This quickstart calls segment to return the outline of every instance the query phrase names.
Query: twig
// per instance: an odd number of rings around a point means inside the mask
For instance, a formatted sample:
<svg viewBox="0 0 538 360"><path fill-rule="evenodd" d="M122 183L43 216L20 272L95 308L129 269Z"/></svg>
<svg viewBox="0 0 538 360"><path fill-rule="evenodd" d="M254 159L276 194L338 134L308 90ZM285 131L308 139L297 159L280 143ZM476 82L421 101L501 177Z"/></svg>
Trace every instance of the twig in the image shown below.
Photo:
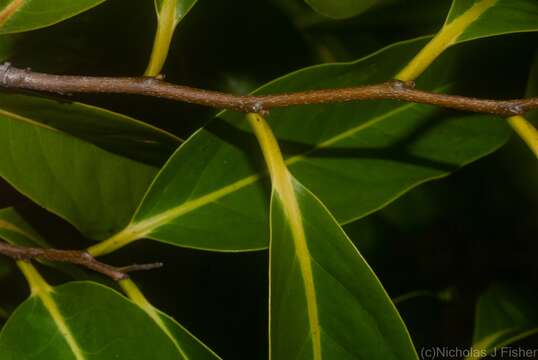
<svg viewBox="0 0 538 360"><path fill-rule="evenodd" d="M65 262L79 265L100 273L109 277L115 281L123 280L127 278L129 272L150 270L162 267L163 263L142 264L140 265L136 264L124 267L116 267L100 262L88 253L84 251L48 249L42 248L27 247L9 244L4 242L0 242L0 254L10 257L16 260L26 260L37 259L46 260L54 262Z"/></svg>
<svg viewBox="0 0 538 360"><path fill-rule="evenodd" d="M373 85L347 88L329 89L261 96L241 96L171 84L163 81L161 76L155 77L102 77L55 75L34 72L13 67L8 62L0 65L0 87L43 91L63 94L74 93L116 93L146 95L242 112L262 112L274 108L300 105L319 104L368 100L388 99L435 105L459 110L492 114L506 117L523 114L538 107L538 97L525 99L503 100L492 100L433 93L414 89L414 83L395 80Z"/></svg>

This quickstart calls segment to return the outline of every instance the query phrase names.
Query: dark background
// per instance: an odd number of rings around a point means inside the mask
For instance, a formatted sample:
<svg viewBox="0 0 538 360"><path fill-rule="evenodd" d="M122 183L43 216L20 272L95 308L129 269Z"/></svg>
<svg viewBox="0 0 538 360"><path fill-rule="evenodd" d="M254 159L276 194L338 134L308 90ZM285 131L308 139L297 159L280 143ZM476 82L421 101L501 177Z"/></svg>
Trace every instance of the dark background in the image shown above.
<svg viewBox="0 0 538 360"><path fill-rule="evenodd" d="M363 253L393 298L417 289L445 293L445 301L426 297L403 303L401 309L417 345L470 345L476 297L492 283L507 282L535 292L538 278L537 252L538 212L538 167L532 154L516 136L499 151L456 172L448 178L426 184L408 193L384 209L344 228ZM323 62L353 60L394 42L436 32L444 20L451 1L399 1L406 6L390 4L350 20L332 21L316 15L299 0L201 0L178 28L164 72L170 81L199 87L244 93L269 80L306 66ZM225 359L265 359L267 344L267 252L240 254L217 254L178 248L143 240L105 259L112 263L165 261L165 269L134 275L150 300L159 308L173 316ZM35 71L118 76L142 74L149 58L155 27L153 0L110 0L95 9L52 27L21 35L12 62L18 67L32 67ZM535 34L519 34L477 41L484 52L484 66L491 70L491 77L477 80L470 94L522 97L538 39ZM115 95L85 95L72 98L121 112L164 128L184 138L211 119L215 112L201 107L145 98ZM69 225L35 205L4 182L0 182L0 207L14 206L56 247L81 248L90 244ZM7 259L0 259L0 271L10 273L0 279L1 305L12 309L28 295L25 282ZM60 282L66 280L53 273L47 273L48 278ZM536 338L527 340L527 344L538 343Z"/></svg>

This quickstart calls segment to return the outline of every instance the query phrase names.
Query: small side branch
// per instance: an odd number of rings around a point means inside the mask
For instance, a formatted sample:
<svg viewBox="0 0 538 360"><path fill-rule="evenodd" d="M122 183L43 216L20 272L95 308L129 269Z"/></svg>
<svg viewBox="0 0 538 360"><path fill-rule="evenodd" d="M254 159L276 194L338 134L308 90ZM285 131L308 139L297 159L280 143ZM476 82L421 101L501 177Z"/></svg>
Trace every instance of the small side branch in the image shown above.
<svg viewBox="0 0 538 360"><path fill-rule="evenodd" d="M136 271L142 271L156 269L162 267L164 263L136 264L124 267L116 267L100 262L88 253L84 251L48 249L42 248L27 247L9 244L4 242L0 242L0 254L10 257L16 260L29 260L36 259L45 260L53 262L64 262L79 265L100 273L111 278L112 280L117 281L128 278L128 273Z"/></svg>
<svg viewBox="0 0 538 360"><path fill-rule="evenodd" d="M538 109L538 97L525 99L503 100L493 100L434 93L415 89L413 81L394 80L379 84L348 88L328 89L260 96L242 96L172 84L162 80L162 76L152 77L102 77L58 75L39 73L13 67L7 62L0 66L0 87L41 91L64 94L73 93L116 93L144 95L197 104L216 108L248 113L260 113L271 109L299 105L322 104L368 100L376 100L387 99L434 105L459 110L497 115L506 117L520 115L534 109Z"/></svg>

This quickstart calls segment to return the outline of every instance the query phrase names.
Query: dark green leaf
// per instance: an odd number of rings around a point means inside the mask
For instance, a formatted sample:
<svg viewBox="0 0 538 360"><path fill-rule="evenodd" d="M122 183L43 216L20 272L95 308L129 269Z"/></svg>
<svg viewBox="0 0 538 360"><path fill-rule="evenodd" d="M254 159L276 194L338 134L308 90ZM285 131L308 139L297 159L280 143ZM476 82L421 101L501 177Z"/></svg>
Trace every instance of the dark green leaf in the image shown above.
<svg viewBox="0 0 538 360"><path fill-rule="evenodd" d="M45 208L70 221L86 235L92 238L100 239L124 227L131 216L156 172L157 168L119 155L124 155L160 164L179 141L172 136L126 117L101 109L77 103L69 103L23 95L3 94L0 100L0 175L21 192Z"/></svg>
<svg viewBox="0 0 538 360"><path fill-rule="evenodd" d="M219 359L193 337L188 338L183 349L183 341L189 334L178 327L177 323L163 315L174 339L169 336L145 311L113 290L92 282L72 282L47 291L43 290L33 295L17 308L4 327L0 335L0 356L3 360L43 359L130 359L134 360L159 359Z"/></svg>
<svg viewBox="0 0 538 360"><path fill-rule="evenodd" d="M54 24L69 18L89 9L105 1L106 0L8 0L0 0L0 34L20 32L36 29Z"/></svg>
<svg viewBox="0 0 538 360"><path fill-rule="evenodd" d="M299 183L293 180L293 189L299 208L298 212L290 211L289 199L275 191L272 198L271 215L270 269L270 339L272 359L400 359L418 359L406 329L393 304L369 266L321 202Z"/></svg>

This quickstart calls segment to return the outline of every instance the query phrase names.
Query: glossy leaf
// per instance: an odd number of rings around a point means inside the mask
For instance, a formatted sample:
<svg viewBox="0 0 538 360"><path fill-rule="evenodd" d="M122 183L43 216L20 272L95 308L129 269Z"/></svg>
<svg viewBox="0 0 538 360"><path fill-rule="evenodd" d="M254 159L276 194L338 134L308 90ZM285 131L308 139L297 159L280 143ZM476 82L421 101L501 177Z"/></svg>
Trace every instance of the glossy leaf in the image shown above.
<svg viewBox="0 0 538 360"><path fill-rule="evenodd" d="M531 335L538 333L538 311L536 307L536 299L535 295L516 289L506 285L498 284L492 286L480 297L476 308L475 323L473 338L473 347L476 351L467 359L473 359L483 357L500 347L506 346Z"/></svg>
<svg viewBox="0 0 538 360"><path fill-rule="evenodd" d="M270 277L270 337L272 359L418 359L407 331L394 306L378 280L368 265L324 206L298 182L294 181L293 185L296 199L300 209L300 219L290 219L295 215L287 209L285 201L275 192L272 198L271 213ZM303 229L292 229L302 223Z"/></svg>
<svg viewBox="0 0 538 360"><path fill-rule="evenodd" d="M454 0L452 7L447 19L448 24L459 18L464 14L474 12L471 10L474 6L476 17L462 32L457 38L456 42L458 43L475 39L508 33L532 31L538 30L538 2L534 0Z"/></svg>
<svg viewBox="0 0 538 360"><path fill-rule="evenodd" d="M184 348L185 333L174 342L141 308L111 289L91 282L74 282L53 288L48 291L43 290L33 295L17 308L0 333L0 356L3 360L40 358L45 359L135 359L214 359L218 358L194 338L187 339ZM162 315L173 328L172 334L183 331L171 319ZM31 334L31 336L21 336L21 334Z"/></svg>
<svg viewBox="0 0 538 360"><path fill-rule="evenodd" d="M362 13L378 3L382 2L382 0L341 0L337 1L329 0L305 0L312 8L321 14L330 17L340 19L352 17Z"/></svg>
<svg viewBox="0 0 538 360"><path fill-rule="evenodd" d="M259 144L271 177L272 187L270 222L271 237L269 252L270 311L269 315L270 359L388 359L418 359L406 329L393 304L369 266L329 212L317 198L292 177L287 168L278 143L265 119L257 114L249 114L247 118Z"/></svg>
<svg viewBox="0 0 538 360"><path fill-rule="evenodd" d="M272 111L268 119L283 147L291 172L326 204L341 224L364 216L382 207L418 184L447 175L450 171L490 153L506 141L509 131L502 121L489 116L448 115L432 107L388 101L351 103L288 108ZM180 147L161 171L130 225L120 236L146 237L182 246L225 251L258 249L267 247L267 191L264 183L264 167L260 162L256 143L240 114L226 113L196 133ZM304 69L281 78L263 87L257 93L277 93L317 88L343 87L380 82L392 78L427 42L427 38L399 43L354 63L322 65ZM435 64L419 81L418 88L445 91L458 73L456 59L460 56L470 62L471 54L463 50L452 52Z"/></svg>
<svg viewBox="0 0 538 360"><path fill-rule="evenodd" d="M55 24L61 21L69 18L100 4L106 0L4 0L0 0L0 34L20 32L36 29Z"/></svg>
<svg viewBox="0 0 538 360"><path fill-rule="evenodd" d="M178 143L178 139L166 133L123 116L101 109L77 103L70 103L24 95L2 94L0 101L0 175L19 191L43 207L59 215L72 223L86 235L92 238L100 239L124 227L131 216L157 170L154 166L127 158L137 158L156 165L161 164Z"/></svg>

